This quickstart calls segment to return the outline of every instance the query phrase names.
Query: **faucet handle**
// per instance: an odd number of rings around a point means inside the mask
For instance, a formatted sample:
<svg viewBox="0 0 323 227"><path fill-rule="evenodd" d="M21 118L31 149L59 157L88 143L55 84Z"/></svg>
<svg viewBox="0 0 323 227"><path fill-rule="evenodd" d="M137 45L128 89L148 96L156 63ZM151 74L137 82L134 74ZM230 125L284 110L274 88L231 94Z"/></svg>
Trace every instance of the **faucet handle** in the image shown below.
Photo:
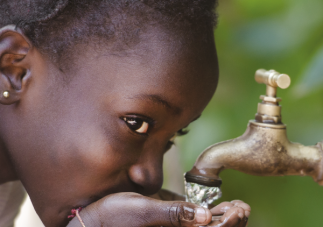
<svg viewBox="0 0 323 227"><path fill-rule="evenodd" d="M261 84L265 84L275 88L278 87L284 89L288 88L290 86L291 82L291 81L290 77L286 74L281 74L278 72L274 70L268 70L268 71L264 69L258 69L255 74L255 81Z"/></svg>
<svg viewBox="0 0 323 227"><path fill-rule="evenodd" d="M281 124L281 107L279 104L281 98L276 97L277 87L284 89L288 88L291 83L290 77L286 74L281 74L274 70L270 70L258 69L255 74L255 80L259 83L266 84L266 95L259 96L263 101L260 103L258 103L258 108L257 113L255 117L256 122L276 124Z"/></svg>

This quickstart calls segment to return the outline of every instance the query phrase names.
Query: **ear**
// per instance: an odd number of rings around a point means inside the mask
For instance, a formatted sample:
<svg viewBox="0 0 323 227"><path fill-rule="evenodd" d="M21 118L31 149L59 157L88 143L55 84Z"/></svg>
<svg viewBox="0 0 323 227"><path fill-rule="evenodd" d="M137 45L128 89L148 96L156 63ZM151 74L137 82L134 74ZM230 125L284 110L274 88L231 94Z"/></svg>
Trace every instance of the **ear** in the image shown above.
<svg viewBox="0 0 323 227"><path fill-rule="evenodd" d="M14 25L9 25L0 29L0 103L8 105L18 102L21 98L21 94L24 88L24 80L30 75L29 64L23 59L25 59L31 47L31 42L23 34L19 29L16 29Z"/></svg>

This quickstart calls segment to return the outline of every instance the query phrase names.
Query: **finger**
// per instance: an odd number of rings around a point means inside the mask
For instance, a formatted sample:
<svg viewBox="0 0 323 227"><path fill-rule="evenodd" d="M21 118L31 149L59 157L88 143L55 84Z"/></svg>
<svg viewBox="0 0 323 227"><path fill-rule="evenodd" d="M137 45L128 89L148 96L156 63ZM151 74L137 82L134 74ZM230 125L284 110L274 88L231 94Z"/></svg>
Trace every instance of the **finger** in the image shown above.
<svg viewBox="0 0 323 227"><path fill-rule="evenodd" d="M250 216L251 208L248 204L243 202L244 201L238 200L234 200L230 202L233 204L234 204L234 206L240 207L244 209L245 211L245 216L248 217Z"/></svg>
<svg viewBox="0 0 323 227"><path fill-rule="evenodd" d="M246 227L248 223L248 219L249 218L245 217L244 218L243 217L241 221L238 226L239 227Z"/></svg>
<svg viewBox="0 0 323 227"><path fill-rule="evenodd" d="M154 215L150 215L151 218L147 220L150 225L161 226L193 226L195 225L204 226L211 222L212 214L208 209L201 207L197 206L197 205L185 202L174 201L170 202L162 201L150 201L150 211ZM160 214L156 216L155 214Z"/></svg>
<svg viewBox="0 0 323 227"><path fill-rule="evenodd" d="M216 206L210 210L213 216L216 215L221 215L225 213L227 211L234 206L234 204L230 202L222 202L222 203Z"/></svg>
<svg viewBox="0 0 323 227"><path fill-rule="evenodd" d="M211 227L245 227L247 223L247 219L244 214L244 210L240 207L233 207L223 214L220 220L217 220L212 222L208 225L206 226Z"/></svg>
<svg viewBox="0 0 323 227"><path fill-rule="evenodd" d="M244 219L243 225L239 226L242 227L246 227L248 224L248 218L246 216Z"/></svg>

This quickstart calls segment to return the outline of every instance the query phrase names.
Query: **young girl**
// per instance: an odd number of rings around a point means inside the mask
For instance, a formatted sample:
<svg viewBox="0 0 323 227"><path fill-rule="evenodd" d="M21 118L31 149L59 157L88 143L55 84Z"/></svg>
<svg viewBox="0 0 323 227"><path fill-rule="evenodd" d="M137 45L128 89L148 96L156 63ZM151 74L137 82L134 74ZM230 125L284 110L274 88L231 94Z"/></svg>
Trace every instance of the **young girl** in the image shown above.
<svg viewBox="0 0 323 227"><path fill-rule="evenodd" d="M38 214L46 226L190 226L204 225L230 227L245 227L251 208L241 201L225 202L210 210L185 202L175 201L183 198L160 189L163 181L162 170L163 155L171 147L174 136L183 133L182 129L198 118L215 92L218 79L218 67L213 34L215 0L2 0L0 4L0 104L0 184L20 180L26 189ZM222 214L222 219L211 222L211 216ZM70 222L71 209L76 217Z"/></svg>

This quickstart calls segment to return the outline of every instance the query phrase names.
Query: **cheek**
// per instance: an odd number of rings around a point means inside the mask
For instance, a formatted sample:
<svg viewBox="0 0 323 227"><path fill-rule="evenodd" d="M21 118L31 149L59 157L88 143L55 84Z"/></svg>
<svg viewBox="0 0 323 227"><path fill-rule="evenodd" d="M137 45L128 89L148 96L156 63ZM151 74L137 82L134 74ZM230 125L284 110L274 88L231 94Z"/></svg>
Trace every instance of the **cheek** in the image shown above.
<svg viewBox="0 0 323 227"><path fill-rule="evenodd" d="M135 163L140 155L142 148L141 146L125 136L121 136L121 132L115 130L114 124L110 123L105 125L95 124L80 126L73 125L71 122L60 129L60 135L55 137L60 141L50 150L57 153L51 157L46 154L46 161L41 166L42 171L34 172L34 179L36 179L28 189L37 211L42 216L47 214L49 209L56 209L48 213L54 213L58 210L66 216L72 207L84 206L108 194L125 191L135 191L133 183L129 180L128 171L130 167ZM109 125L109 127L104 126Z"/></svg>
<svg viewBox="0 0 323 227"><path fill-rule="evenodd" d="M128 142L126 140L120 131L117 124L109 122L101 125L93 125L76 129L69 129L74 134L63 135L64 138L63 147L56 149L60 151L61 160L62 158L66 164L72 158L74 165L70 168L76 169L76 166L80 166L87 171L98 177L100 176L105 177L117 174L121 170L127 168L127 166L131 165L134 160L134 154L136 153L133 146ZM105 125L109 125L107 128ZM71 135L71 138L68 136Z"/></svg>
<svg viewBox="0 0 323 227"><path fill-rule="evenodd" d="M129 169L138 162L144 151L144 141L142 138L138 138L130 133L125 123L118 118L113 118L111 121L105 120L96 125L92 124L82 130L77 130L77 135L73 135L74 140L69 140L67 136L65 142L70 146L66 149L58 149L67 151L70 155L66 158L66 152L61 154L64 159L64 163L70 162L70 159L73 159L73 164L70 169L69 172L76 176L83 172L84 177L83 181L87 182L99 191L107 190L109 186L117 191L124 191L123 187L129 187Z"/></svg>

